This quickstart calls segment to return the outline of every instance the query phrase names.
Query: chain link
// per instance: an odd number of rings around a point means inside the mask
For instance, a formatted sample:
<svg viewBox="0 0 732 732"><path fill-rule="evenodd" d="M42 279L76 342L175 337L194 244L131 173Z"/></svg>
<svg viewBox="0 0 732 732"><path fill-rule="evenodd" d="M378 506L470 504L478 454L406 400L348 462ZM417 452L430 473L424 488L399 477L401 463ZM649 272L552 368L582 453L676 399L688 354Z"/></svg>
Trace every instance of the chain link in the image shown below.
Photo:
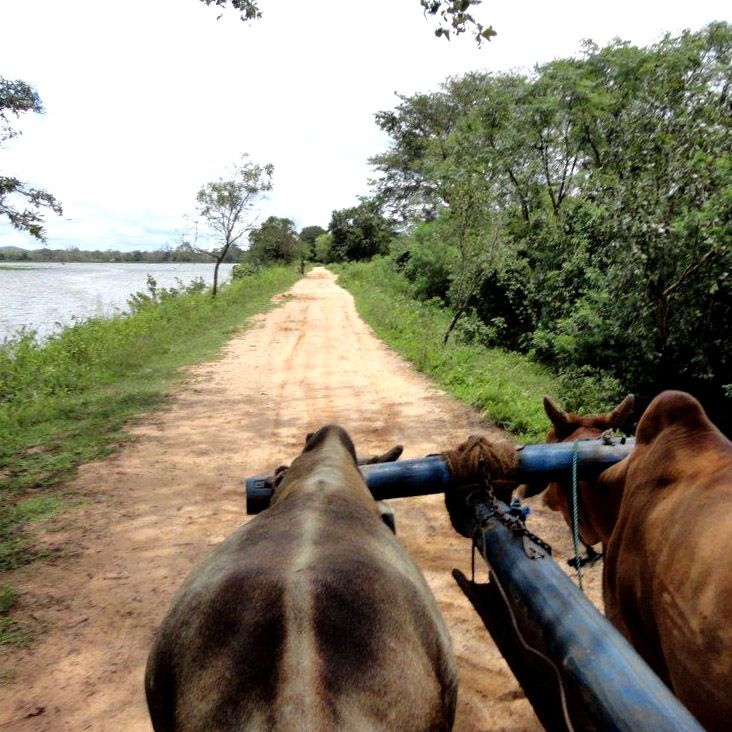
<svg viewBox="0 0 732 732"><path fill-rule="evenodd" d="M507 511L503 511L494 492L490 474L482 460L480 467L483 485L468 495L466 499L467 503L475 508L477 518L476 531L474 535L474 544L478 531L483 528L488 519L495 517L516 536L521 536L524 540L524 550L528 557L534 559L544 556L528 543L526 539L532 542L545 551L547 555L552 555L552 548L548 543L526 528L525 520L529 510L522 508L518 499L514 499ZM481 511L477 508L481 505L488 507L488 511Z"/></svg>

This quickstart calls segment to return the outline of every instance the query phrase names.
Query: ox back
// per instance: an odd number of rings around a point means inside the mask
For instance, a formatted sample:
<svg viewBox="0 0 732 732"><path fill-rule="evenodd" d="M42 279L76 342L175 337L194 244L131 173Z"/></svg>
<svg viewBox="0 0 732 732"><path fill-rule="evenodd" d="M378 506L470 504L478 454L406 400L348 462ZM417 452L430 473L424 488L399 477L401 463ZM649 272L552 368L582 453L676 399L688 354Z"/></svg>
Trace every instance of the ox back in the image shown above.
<svg viewBox="0 0 732 732"><path fill-rule="evenodd" d="M352 443L340 428L329 426L312 436L276 491L270 508L234 533L194 569L174 599L151 649L146 675L146 694L155 732L209 732L241 730L447 730L452 727L456 700L456 668L447 630L422 575L381 520L377 508L357 469Z"/></svg>

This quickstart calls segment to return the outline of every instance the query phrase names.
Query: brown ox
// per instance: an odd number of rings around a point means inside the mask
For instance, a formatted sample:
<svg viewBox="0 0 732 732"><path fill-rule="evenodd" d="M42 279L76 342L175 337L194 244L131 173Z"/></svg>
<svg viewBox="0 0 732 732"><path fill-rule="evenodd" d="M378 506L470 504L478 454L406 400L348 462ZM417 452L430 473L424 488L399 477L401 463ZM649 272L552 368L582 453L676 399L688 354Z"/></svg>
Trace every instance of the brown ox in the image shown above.
<svg viewBox="0 0 732 732"><path fill-rule="evenodd" d="M604 545L603 594L607 616L707 729L717 731L732 729L732 553L732 444L709 420L697 400L683 392L667 391L654 398L638 424L635 448L627 458L601 474L582 494L583 538L588 543L598 538ZM566 512L568 501L566 491L555 485L555 506Z"/></svg>
<svg viewBox="0 0 732 732"><path fill-rule="evenodd" d="M354 446L341 428L329 425L313 435L276 488L270 508L234 533L195 568L179 590L156 637L148 661L145 689L155 732L208 732L242 730L449 730L453 723L456 700L456 669L448 632L422 575L382 521L376 505L357 468Z"/></svg>

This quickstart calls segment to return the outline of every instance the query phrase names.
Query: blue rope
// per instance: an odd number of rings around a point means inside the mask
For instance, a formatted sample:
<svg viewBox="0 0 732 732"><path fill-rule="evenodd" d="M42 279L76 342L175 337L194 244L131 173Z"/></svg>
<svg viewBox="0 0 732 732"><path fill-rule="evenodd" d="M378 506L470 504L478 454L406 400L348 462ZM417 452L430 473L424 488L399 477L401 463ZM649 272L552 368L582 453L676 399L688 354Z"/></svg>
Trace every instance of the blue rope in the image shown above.
<svg viewBox="0 0 732 732"><path fill-rule="evenodd" d="M572 461L572 533L573 547L575 555L575 568L579 588L582 592L583 590L581 569L579 527L579 510L577 470L578 466L579 449L578 447L579 443L575 440Z"/></svg>

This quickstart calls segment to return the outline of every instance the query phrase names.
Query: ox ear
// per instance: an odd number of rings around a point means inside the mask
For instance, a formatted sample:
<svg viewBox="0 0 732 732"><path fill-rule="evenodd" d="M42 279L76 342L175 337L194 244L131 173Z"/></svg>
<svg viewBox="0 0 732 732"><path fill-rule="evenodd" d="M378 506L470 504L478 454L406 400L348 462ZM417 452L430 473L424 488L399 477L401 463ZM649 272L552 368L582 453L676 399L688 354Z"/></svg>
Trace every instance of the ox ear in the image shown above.
<svg viewBox="0 0 732 732"><path fill-rule="evenodd" d="M357 465L365 465L390 462L398 460L404 449L402 445L396 445L384 453L383 454L369 457L357 457Z"/></svg>
<svg viewBox="0 0 732 732"><path fill-rule="evenodd" d="M546 396L543 399L544 408L547 415L554 426L556 428L560 431L570 423L570 420L566 412L559 407L552 401L550 397Z"/></svg>
<svg viewBox="0 0 732 732"><path fill-rule="evenodd" d="M624 424L630 416L634 408L635 399L633 394L628 394L624 399L612 412L610 416L610 426L613 428L617 428Z"/></svg>

